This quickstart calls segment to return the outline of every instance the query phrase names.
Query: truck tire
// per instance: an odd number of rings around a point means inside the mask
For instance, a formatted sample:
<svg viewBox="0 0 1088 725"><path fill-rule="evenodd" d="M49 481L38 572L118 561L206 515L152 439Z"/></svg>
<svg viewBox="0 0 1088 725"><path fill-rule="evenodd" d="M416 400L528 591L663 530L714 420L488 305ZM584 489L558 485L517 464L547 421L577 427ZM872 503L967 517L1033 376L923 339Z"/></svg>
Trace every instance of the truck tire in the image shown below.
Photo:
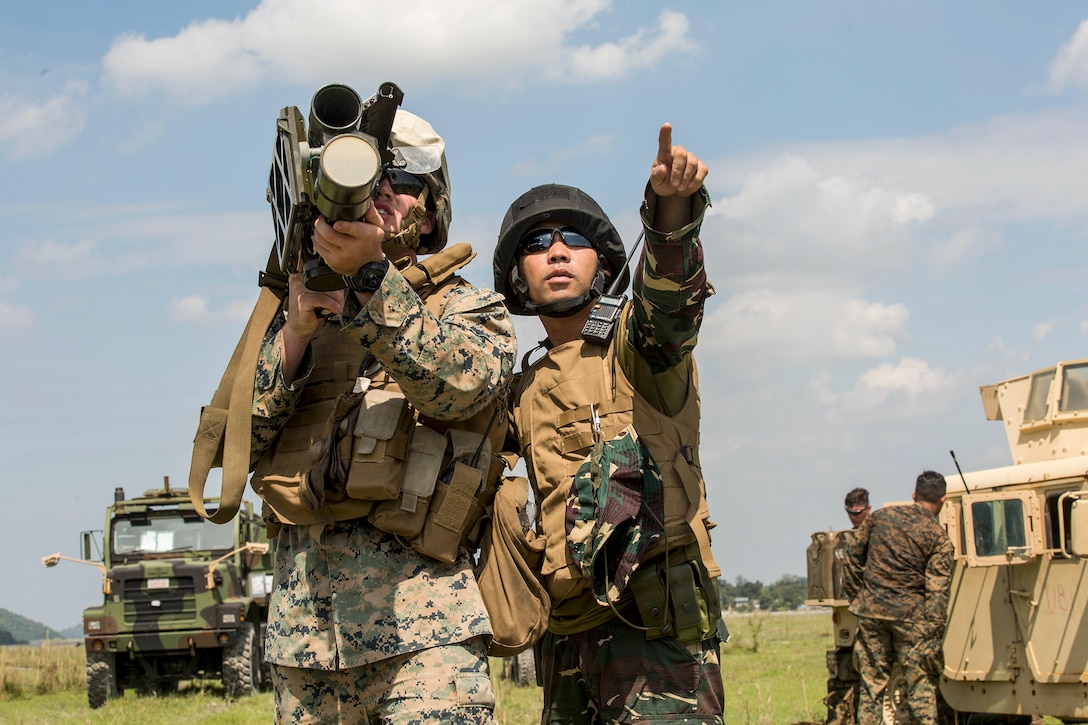
<svg viewBox="0 0 1088 725"><path fill-rule="evenodd" d="M513 659L510 678L516 685L523 686L536 685L536 667L534 650L530 648L517 654Z"/></svg>
<svg viewBox="0 0 1088 725"><path fill-rule="evenodd" d="M227 697L233 699L254 694L258 689L260 677L259 647L256 640L255 628L251 622L244 622L236 632L234 637L223 653L222 678Z"/></svg>
<svg viewBox="0 0 1088 725"><path fill-rule="evenodd" d="M92 653L87 655L86 666L86 677L88 701L90 708L96 709L102 706L110 699L117 698L119 694L117 683L114 654L106 654Z"/></svg>

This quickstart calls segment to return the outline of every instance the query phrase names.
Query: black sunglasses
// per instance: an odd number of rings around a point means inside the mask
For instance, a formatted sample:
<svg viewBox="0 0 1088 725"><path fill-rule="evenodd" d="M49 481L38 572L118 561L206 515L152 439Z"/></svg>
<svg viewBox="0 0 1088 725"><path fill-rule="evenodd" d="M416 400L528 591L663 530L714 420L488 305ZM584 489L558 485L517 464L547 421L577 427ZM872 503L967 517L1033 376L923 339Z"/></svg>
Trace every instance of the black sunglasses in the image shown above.
<svg viewBox="0 0 1088 725"><path fill-rule="evenodd" d="M858 516L864 513L868 509L867 508L856 509L858 510L845 509L849 516Z"/></svg>
<svg viewBox="0 0 1088 725"><path fill-rule="evenodd" d="M546 251L557 241L561 240L567 247L576 248L595 248L593 242L580 233L568 227L550 229L539 229L528 232L522 239L519 245L519 251L520 255L534 254Z"/></svg>
<svg viewBox="0 0 1088 725"><path fill-rule="evenodd" d="M400 169L390 167L385 170L382 177L388 179L393 192L396 194L409 194L417 198L421 194L425 187L425 182L415 175Z"/></svg>

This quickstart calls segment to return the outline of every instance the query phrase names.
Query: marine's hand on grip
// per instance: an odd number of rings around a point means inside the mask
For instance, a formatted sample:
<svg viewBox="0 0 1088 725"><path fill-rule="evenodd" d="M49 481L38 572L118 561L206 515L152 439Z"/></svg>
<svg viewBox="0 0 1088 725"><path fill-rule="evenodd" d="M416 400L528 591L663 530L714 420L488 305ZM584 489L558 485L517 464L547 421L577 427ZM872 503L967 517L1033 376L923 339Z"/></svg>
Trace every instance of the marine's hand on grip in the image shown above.
<svg viewBox="0 0 1088 725"><path fill-rule="evenodd" d="M323 292L314 291L306 287L302 273L296 273L289 276L288 285L288 306L284 328L285 333L294 337L305 345L321 323L321 318L326 311L339 314L343 308L344 294L342 290Z"/></svg>
<svg viewBox="0 0 1088 725"><path fill-rule="evenodd" d="M330 224L324 217L319 217L315 222L312 240L315 251L334 272L343 275L352 275L364 265L370 262L380 261L383 257L382 246L385 236L380 215L372 205L361 220L355 221L338 220Z"/></svg>

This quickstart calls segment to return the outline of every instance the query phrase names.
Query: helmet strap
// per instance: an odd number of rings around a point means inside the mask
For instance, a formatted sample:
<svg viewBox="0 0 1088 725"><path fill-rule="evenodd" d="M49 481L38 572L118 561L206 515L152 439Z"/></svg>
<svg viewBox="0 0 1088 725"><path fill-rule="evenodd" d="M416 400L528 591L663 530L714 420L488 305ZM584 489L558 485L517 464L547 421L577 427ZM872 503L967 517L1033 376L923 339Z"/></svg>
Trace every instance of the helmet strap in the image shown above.
<svg viewBox="0 0 1088 725"><path fill-rule="evenodd" d="M421 223L427 212L426 203L429 193L429 186L425 185L423 190L402 222L400 231L394 234L388 232L383 242L383 246L387 244L401 244L414 249L418 249L421 235Z"/></svg>
<svg viewBox="0 0 1088 725"><path fill-rule="evenodd" d="M519 302L529 314L560 318L572 316L600 297L604 291L608 277L605 272L603 264L599 264L593 281L588 291L578 298L545 304L536 304L531 301L528 294L528 284L521 278L516 262L511 268L510 281Z"/></svg>

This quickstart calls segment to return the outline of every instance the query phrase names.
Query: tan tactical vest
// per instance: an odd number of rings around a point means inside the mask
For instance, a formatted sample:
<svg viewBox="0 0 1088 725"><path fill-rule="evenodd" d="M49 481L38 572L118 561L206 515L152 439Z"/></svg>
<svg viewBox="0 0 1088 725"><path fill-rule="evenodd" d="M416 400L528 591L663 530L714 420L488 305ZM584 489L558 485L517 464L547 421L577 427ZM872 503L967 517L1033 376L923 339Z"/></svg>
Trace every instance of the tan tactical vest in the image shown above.
<svg viewBox="0 0 1088 725"><path fill-rule="evenodd" d="M668 417L639 395L619 368L612 345L606 348L578 340L553 348L524 374L516 399L513 416L535 492L547 543L543 568L554 603L578 596L588 585L568 552L565 523L567 500L574 475L593 448L593 408L599 419L600 433L605 441L614 438L630 424L645 444L661 470L665 489L665 536L646 552L643 560L697 541L701 558L711 577L720 577L720 571L711 554L708 530L711 526L698 454L700 407L694 362L687 401L677 415Z"/></svg>
<svg viewBox="0 0 1088 725"><path fill-rule="evenodd" d="M504 402L496 402L465 422L437 421L423 416L408 402L395 380L378 365L367 362L367 349L339 331L339 322L325 322L310 343L316 363L293 414L273 444L256 465L250 484L265 503L264 518L272 524L305 525L368 517L376 527L404 537L420 553L447 562L455 560L458 546L472 539L484 509L492 499L505 464L498 456L507 426ZM424 305L439 317L450 290L468 282L452 277L424 298Z"/></svg>

